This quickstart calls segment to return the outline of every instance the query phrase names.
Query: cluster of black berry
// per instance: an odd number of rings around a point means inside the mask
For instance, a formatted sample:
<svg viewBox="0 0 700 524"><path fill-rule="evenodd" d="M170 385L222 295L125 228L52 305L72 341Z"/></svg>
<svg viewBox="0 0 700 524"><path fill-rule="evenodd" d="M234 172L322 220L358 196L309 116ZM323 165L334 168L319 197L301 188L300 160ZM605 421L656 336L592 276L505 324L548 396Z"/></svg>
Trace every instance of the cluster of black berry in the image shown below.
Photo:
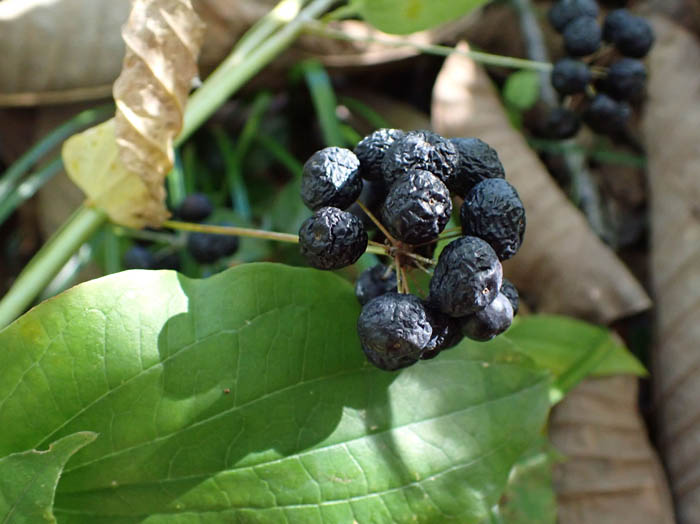
<svg viewBox="0 0 700 524"><path fill-rule="evenodd" d="M305 164L301 187L302 200L315 213L302 224L299 233L300 250L310 265L319 269L337 269L354 263L366 250L369 239L365 221L351 210L358 205L376 227L374 241L381 240L388 256L395 260L392 266L378 265L363 272L356 282L356 295L363 307L358 322L358 334L367 360L383 370L394 370L437 356L440 351L455 346L464 336L481 341L488 340L508 329L518 308L518 293L514 286L503 278L501 261L512 257L522 244L525 227L525 211L517 192L505 179L503 167L495 150L481 140L474 138L447 139L427 130L406 132L395 129L380 129L364 138L353 151L332 146L316 152ZM447 237L458 237L446 246L435 263L432 258L435 246L451 217L453 196L464 200L460 210L461 231ZM426 265L435 265L425 300L409 292L405 274L416 267L426 270Z"/></svg>
<svg viewBox="0 0 700 524"><path fill-rule="evenodd" d="M596 0L559 0L549 9L548 18L554 29L562 34L566 51L569 56L558 61L552 70L551 81L554 88L564 99L564 105L551 111L545 124L545 132L550 138L559 139L572 138L581 128L581 118L593 131L603 134L616 134L623 130L631 114L630 100L638 98L644 91L647 75L646 67L640 59L646 56L652 46L654 39L652 28L644 18L634 15L625 8L612 10L605 16L602 29L598 21L599 7Z"/></svg>
<svg viewBox="0 0 700 524"><path fill-rule="evenodd" d="M195 232L187 235L187 249L191 256L198 262L204 264L211 264L224 257L231 256L238 250L239 240L237 236L211 234ZM129 269L179 269L180 265L178 253L171 248L166 250L164 255L152 251L143 243L132 246L124 255L124 265ZM175 216L184 222L202 223L213 213L214 207L211 201L205 194L195 193L186 197L174 212ZM232 224L222 222L215 225L228 226Z"/></svg>

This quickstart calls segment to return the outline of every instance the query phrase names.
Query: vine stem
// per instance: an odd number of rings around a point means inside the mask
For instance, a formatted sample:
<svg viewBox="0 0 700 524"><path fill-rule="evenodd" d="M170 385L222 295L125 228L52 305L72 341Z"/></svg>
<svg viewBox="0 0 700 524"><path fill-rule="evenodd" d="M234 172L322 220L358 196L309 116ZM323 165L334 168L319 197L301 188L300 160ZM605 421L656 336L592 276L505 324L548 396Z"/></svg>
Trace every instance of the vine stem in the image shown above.
<svg viewBox="0 0 700 524"><path fill-rule="evenodd" d="M393 246L397 246L398 242L388 231L385 227L363 203L359 200L357 200L356 203L362 210L378 228L390 242Z"/></svg>
<svg viewBox="0 0 700 524"><path fill-rule="evenodd" d="M449 56L453 54L458 54L466 56L477 62L489 65L519 69L530 69L549 73L553 67L551 63L511 57L476 51L466 51L447 46L432 44L424 44L403 39L392 39L383 37L350 35L340 30L332 28L322 22L315 20L311 20L305 23L304 30L309 33L340 40L374 43L391 47L412 47L426 54L431 54L441 56Z"/></svg>

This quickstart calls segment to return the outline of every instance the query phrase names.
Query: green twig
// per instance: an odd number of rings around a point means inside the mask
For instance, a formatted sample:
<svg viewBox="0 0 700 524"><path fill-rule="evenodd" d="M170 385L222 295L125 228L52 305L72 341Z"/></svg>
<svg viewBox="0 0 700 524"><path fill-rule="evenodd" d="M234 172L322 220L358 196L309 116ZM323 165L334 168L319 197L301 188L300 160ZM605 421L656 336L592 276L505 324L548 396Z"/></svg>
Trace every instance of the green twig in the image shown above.
<svg viewBox="0 0 700 524"><path fill-rule="evenodd" d="M553 68L552 63L542 62L475 51L466 51L447 46L428 44L424 44L403 39L393 39L371 36L350 35L340 30L334 29L316 20L312 20L306 23L305 30L310 33L341 40L374 43L391 47L410 47L418 50L423 53L441 56L448 56L455 54L466 56L477 62L488 65L519 69L528 69L547 72Z"/></svg>
<svg viewBox="0 0 700 524"><path fill-rule="evenodd" d="M60 172L63 166L62 159L59 156L48 164L24 179L13 189L8 194L4 199L0 199L0 225L14 212L14 210L25 201L33 196L47 181Z"/></svg>
<svg viewBox="0 0 700 524"><path fill-rule="evenodd" d="M311 96L312 101L321 127L325 145L342 147L348 144L342 131L336 112L337 102L330 78L320 62L314 59L310 59L302 63L300 67Z"/></svg>

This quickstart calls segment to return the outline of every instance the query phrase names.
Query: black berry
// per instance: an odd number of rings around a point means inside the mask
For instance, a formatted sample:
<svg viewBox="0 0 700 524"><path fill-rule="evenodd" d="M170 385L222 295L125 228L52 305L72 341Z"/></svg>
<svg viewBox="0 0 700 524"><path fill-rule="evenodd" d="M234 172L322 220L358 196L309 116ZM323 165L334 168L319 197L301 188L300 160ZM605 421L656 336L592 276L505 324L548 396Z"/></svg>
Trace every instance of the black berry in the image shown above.
<svg viewBox="0 0 700 524"><path fill-rule="evenodd" d="M460 321L441 312L425 304L425 309L428 320L432 328L432 335L421 356L422 361L434 358L442 351L454 347L462 340L463 336Z"/></svg>
<svg viewBox="0 0 700 524"><path fill-rule="evenodd" d="M363 307L357 323L358 334L364 351L375 365L380 361L383 369L399 369L418 360L431 338L432 329L421 300L414 295L391 292L372 299Z"/></svg>
<svg viewBox="0 0 700 524"><path fill-rule="evenodd" d="M467 235L476 236L488 242L501 260L506 260L515 255L522 243L526 226L525 211L523 204L513 186L503 179L488 179L477 184L467 196L462 206L460 213L463 233Z"/></svg>
<svg viewBox="0 0 700 524"><path fill-rule="evenodd" d="M629 58L622 58L611 65L606 78L602 83L602 88L613 97L619 100L633 99L644 91L647 75L646 68L642 62L638 60Z"/></svg>
<svg viewBox="0 0 700 524"><path fill-rule="evenodd" d="M413 170L393 185L381 209L381 216L382 222L391 234L401 241L412 244L418 244L434 240L444 228L450 218L452 207L449 191L443 182L429 172L421 170Z"/></svg>
<svg viewBox="0 0 700 524"><path fill-rule="evenodd" d="M367 230L377 227L360 206L357 202L360 202L376 216L379 214L379 210L387 195L388 191L382 179L375 181L365 181L361 192L356 202L349 207L347 211L360 218Z"/></svg>
<svg viewBox="0 0 700 524"><path fill-rule="evenodd" d="M367 180L378 181L383 179L381 167L382 161L386 152L394 142L405 134L402 130L396 129L384 128L375 131L361 140L354 149L355 154L359 160L360 164L360 175Z"/></svg>
<svg viewBox="0 0 700 524"><path fill-rule="evenodd" d="M652 46L654 41L654 36L653 31L648 21L641 17L633 15L625 9L619 9L610 12L605 19L603 29L603 36L605 40L614 43L617 49L624 55L634 58L642 58L648 53Z"/></svg>
<svg viewBox="0 0 700 524"><path fill-rule="evenodd" d="M178 207L176 213L178 217L184 221L191 222L202 222L210 216L214 209L214 207L209 197L201 193L195 193L187 196Z"/></svg>
<svg viewBox="0 0 700 524"><path fill-rule="evenodd" d="M551 7L548 13L548 18L553 28L558 32L562 32L567 25L573 20L582 16L586 16L597 17L599 9L596 0L559 0Z"/></svg>
<svg viewBox="0 0 700 524"><path fill-rule="evenodd" d="M488 243L477 237L467 236L458 239L447 245L440 255L430 282L430 303L446 314L455 317L465 316L484 308L497 296L502 283L502 267L495 252Z"/></svg>
<svg viewBox="0 0 700 524"><path fill-rule="evenodd" d="M368 243L368 236L360 219L352 214L334 207L323 207L303 222L299 231L299 241L301 253L312 267L325 270L341 268L353 264L364 252Z"/></svg>
<svg viewBox="0 0 700 524"><path fill-rule="evenodd" d="M223 257L232 255L238 250L239 244L239 238L231 235L200 233L202 232L196 232L190 234L187 240L187 247L192 257L199 262L207 264L212 263ZM216 225L225 226L231 226L232 224L223 222Z"/></svg>
<svg viewBox="0 0 700 524"><path fill-rule="evenodd" d="M450 140L455 146L459 155L458 170L445 182L449 189L463 198L475 185L483 180L491 178L505 178L505 171L496 151L486 143L477 138L454 138Z"/></svg>
<svg viewBox="0 0 700 524"><path fill-rule="evenodd" d="M551 82L556 91L563 95L569 95L584 92L592 77L591 72L587 64L577 60L566 58L557 62L554 66L551 75Z"/></svg>
<svg viewBox="0 0 700 524"><path fill-rule="evenodd" d="M214 235L217 239L217 249L220 257L226 257L231 256L237 252L240 244L239 237L231 235ZM217 225L230 227L235 225L229 222L222 222Z"/></svg>
<svg viewBox="0 0 700 524"><path fill-rule="evenodd" d="M577 134L581 126L581 122L579 116L574 112L566 108L560 107L555 107L548 113L543 126L543 135L548 138L560 140L571 138Z"/></svg>
<svg viewBox="0 0 700 524"><path fill-rule="evenodd" d="M409 173L418 169L428 171L446 184L457 168L458 160L458 154L456 148L450 141L431 131L422 130L408 132L402 137L396 140L386 152L382 162L381 169L386 183L389 188L397 181L408 176Z"/></svg>
<svg viewBox="0 0 700 524"><path fill-rule="evenodd" d="M124 266L128 269L153 269L155 265L155 260L153 255L147 248L138 245L134 245L125 252L123 260Z"/></svg>
<svg viewBox="0 0 700 524"><path fill-rule="evenodd" d="M358 197L362 189L362 180L359 175L360 162L353 152L347 149L336 147L328 147L313 154L304 165L301 186L301 197L306 206L315 211L323 207L331 206L344 209L350 206Z"/></svg>
<svg viewBox="0 0 700 524"><path fill-rule="evenodd" d="M517 315L519 308L519 294L515 286L509 279L503 278L501 289L500 288L500 293L506 296L510 302L513 310L513 316Z"/></svg>
<svg viewBox="0 0 700 524"><path fill-rule="evenodd" d="M605 94L599 93L593 99L585 111L583 117L586 124L596 132L603 134L614 134L623 130L631 114L631 108L626 102L618 102Z"/></svg>
<svg viewBox="0 0 700 524"><path fill-rule="evenodd" d="M155 258L153 268L156 269L179 270L181 265L180 258L177 252L174 252L161 255L156 255Z"/></svg>
<svg viewBox="0 0 700 524"><path fill-rule="evenodd" d="M358 300L362 305L379 296L397 290L397 281L396 274L393 268L382 264L378 264L362 272L358 278L355 285L355 293Z"/></svg>
<svg viewBox="0 0 700 524"><path fill-rule="evenodd" d="M462 324L462 331L463 335L471 339L479 341L487 341L504 332L512 324L513 316L513 311L512 306L508 298L500 292L497 297L488 305L483 309L465 318Z"/></svg>
<svg viewBox="0 0 700 524"><path fill-rule="evenodd" d="M602 38L601 33L601 29L596 19L591 16L581 16L570 22L564 29L563 34L564 45L568 54L575 57L585 56L593 53L600 47Z"/></svg>

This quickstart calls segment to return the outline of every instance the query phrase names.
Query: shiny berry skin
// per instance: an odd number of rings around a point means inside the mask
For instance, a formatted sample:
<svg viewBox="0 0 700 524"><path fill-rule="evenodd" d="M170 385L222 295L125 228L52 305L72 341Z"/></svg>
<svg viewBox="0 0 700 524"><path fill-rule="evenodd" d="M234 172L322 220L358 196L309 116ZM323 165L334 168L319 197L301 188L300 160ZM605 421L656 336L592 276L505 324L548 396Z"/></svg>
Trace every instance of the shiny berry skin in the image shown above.
<svg viewBox="0 0 700 524"><path fill-rule="evenodd" d="M475 185L483 180L491 178L505 178L505 171L496 151L486 143L477 138L460 137L450 139L457 149L459 156L458 168L454 174L447 180L446 184L450 190L463 198Z"/></svg>
<svg viewBox="0 0 700 524"><path fill-rule="evenodd" d="M634 15L625 9L619 9L609 13L605 20L603 30L603 35L606 40L612 42L621 54L633 58L642 58L647 55L654 42L654 35L652 27L647 20L641 17Z"/></svg>
<svg viewBox="0 0 700 524"><path fill-rule="evenodd" d="M551 7L548 13L548 18L553 28L557 31L561 33L570 22L581 16L586 16L597 17L599 10L596 0L559 0Z"/></svg>
<svg viewBox="0 0 700 524"><path fill-rule="evenodd" d="M362 306L374 298L383 294L397 290L397 281L396 274L393 268L382 264L378 264L360 273L355 285L355 295Z"/></svg>
<svg viewBox="0 0 700 524"><path fill-rule="evenodd" d="M397 369L418 360L430 340L432 333L432 329L423 304L419 298L413 295L390 292L373 299L363 306L357 325L358 336L365 352L375 357L380 356L388 365L382 369L392 368ZM371 359L372 363L378 364Z"/></svg>
<svg viewBox="0 0 700 524"><path fill-rule="evenodd" d="M451 317L438 310L433 308L426 304L425 309L428 320L432 328L432 335L421 356L422 361L434 358L442 351L453 347L460 343L463 338L461 323L459 319Z"/></svg>
<svg viewBox="0 0 700 524"><path fill-rule="evenodd" d="M193 193L184 198L177 209L176 214L181 220L188 222L201 222L205 220L210 216L214 209L213 204L207 195L200 193Z"/></svg>
<svg viewBox="0 0 700 524"><path fill-rule="evenodd" d="M460 214L463 234L479 237L489 243L501 261L514 257L522 243L526 227L525 210L523 204L515 188L503 179L490 179L477 184L467 196L462 206Z"/></svg>
<svg viewBox="0 0 700 524"><path fill-rule="evenodd" d="M322 207L302 223L299 232L299 239L300 251L310 265L315 268L324 270L337 269L350 265L357 261L364 252L368 243L368 236L360 219L352 214L334 207Z"/></svg>
<svg viewBox="0 0 700 524"><path fill-rule="evenodd" d="M386 152L395 141L405 135L404 131L397 129L383 128L377 130L363 138L355 147L354 152L360 163L360 176L366 180L377 181L383 180L381 165Z"/></svg>
<svg viewBox="0 0 700 524"><path fill-rule="evenodd" d="M381 220L391 234L398 239L409 244L419 244L436 239L449 220L452 209L452 204L449 191L443 182L429 172L415 169L393 185L381 209Z"/></svg>
<svg viewBox="0 0 700 524"><path fill-rule="evenodd" d="M480 341L487 341L502 333L508 329L512 323L514 313L510 301L504 294L500 293L487 307L465 318L462 324L462 331L463 335L473 340Z"/></svg>
<svg viewBox="0 0 700 524"><path fill-rule="evenodd" d="M455 317L465 316L484 308L497 296L502 283L502 267L495 252L488 243L478 237L466 236L455 240L446 246L440 255L430 282L429 302L445 314Z"/></svg>
<svg viewBox="0 0 700 524"><path fill-rule="evenodd" d="M501 285L500 293L506 296L510 302L512 307L514 316L518 314L520 300L518 291L514 284L509 280L503 277L502 287Z"/></svg>
<svg viewBox="0 0 700 524"><path fill-rule="evenodd" d="M592 76L588 65L578 60L574 60L569 58L565 58L555 63L551 75L551 82L556 91L563 95L569 95L584 92L587 86L591 82Z"/></svg>
<svg viewBox="0 0 700 524"><path fill-rule="evenodd" d="M406 177L411 172L417 170L426 170L438 178L444 183L452 176L457 167L459 157L456 148L450 141L431 131L422 130L408 132L402 137L396 140L386 152L383 159L381 168L384 179L388 188L398 181Z"/></svg>
<svg viewBox="0 0 700 524"><path fill-rule="evenodd" d="M564 45L568 54L575 57L579 57L589 55L597 51L601 44L602 39L600 26L594 17L586 16L582 16L568 23L563 32Z"/></svg>
<svg viewBox="0 0 700 524"><path fill-rule="evenodd" d="M362 180L359 175L360 162L353 152L347 149L336 147L327 147L313 154L304 165L301 186L301 197L305 205L310 209L315 211L323 207L333 207L344 209L350 206L358 197L362 189Z"/></svg>

